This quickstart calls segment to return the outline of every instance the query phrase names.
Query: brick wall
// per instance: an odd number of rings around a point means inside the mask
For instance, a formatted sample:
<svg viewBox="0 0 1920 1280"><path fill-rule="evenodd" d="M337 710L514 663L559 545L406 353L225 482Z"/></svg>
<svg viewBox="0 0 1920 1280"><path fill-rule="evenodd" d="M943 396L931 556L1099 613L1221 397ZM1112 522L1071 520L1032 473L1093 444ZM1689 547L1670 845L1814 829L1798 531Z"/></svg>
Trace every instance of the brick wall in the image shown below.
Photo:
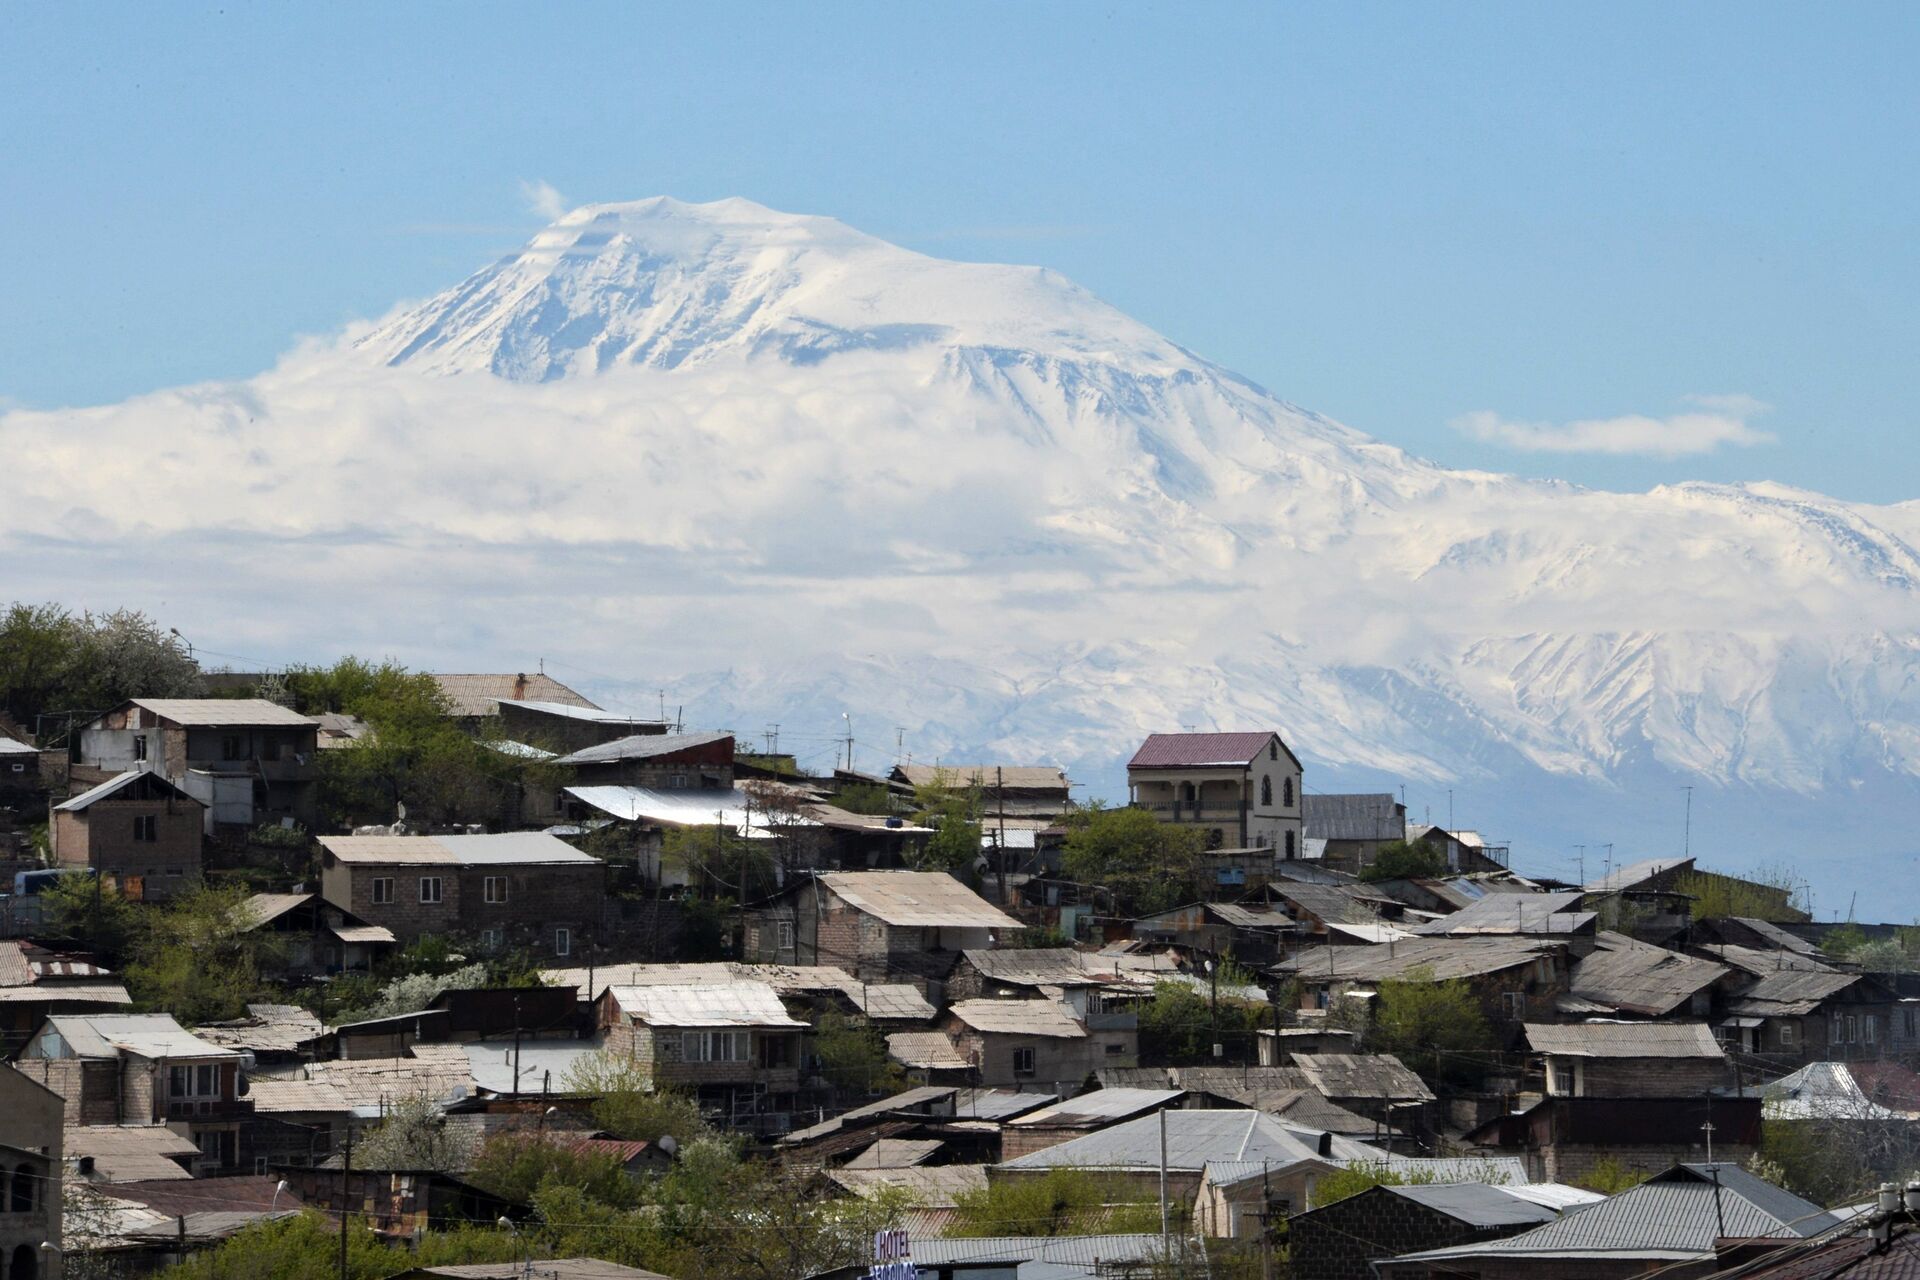
<svg viewBox="0 0 1920 1280"><path fill-rule="evenodd" d="M556 926L570 929L572 951L577 952L598 933L606 890L606 865L598 862L587 864L457 867L458 882L456 927L472 935L487 929L500 929L508 940L530 945L536 954L552 954ZM505 878L507 893L505 902L487 903L484 883L489 876Z"/></svg>
<svg viewBox="0 0 1920 1280"><path fill-rule="evenodd" d="M90 1063L76 1059L29 1058L16 1061L13 1067L62 1097L65 1124L111 1124L119 1122L118 1065L108 1062Z"/></svg>
<svg viewBox="0 0 1920 1280"><path fill-rule="evenodd" d="M342 863L329 857L321 879L324 900L369 922L389 928L403 944L425 933L451 933L458 922L461 897L459 867L442 864L406 864ZM438 904L420 902L420 879L436 876L440 879L442 899ZM392 902L374 903L373 884L378 879L391 879L393 888Z"/></svg>
<svg viewBox="0 0 1920 1280"><path fill-rule="evenodd" d="M1696 1097L1712 1089L1733 1084L1730 1065L1723 1059L1588 1059L1584 1065L1583 1080L1585 1097ZM1564 1077L1571 1073L1563 1069L1560 1073Z"/></svg>
<svg viewBox="0 0 1920 1280"><path fill-rule="evenodd" d="M145 876L148 898L176 892L199 878L202 868L202 808L180 800L102 800L82 812L53 811L52 836L56 860L63 865L89 866L109 876ZM148 842L134 839L136 819L152 817L156 840Z"/></svg>

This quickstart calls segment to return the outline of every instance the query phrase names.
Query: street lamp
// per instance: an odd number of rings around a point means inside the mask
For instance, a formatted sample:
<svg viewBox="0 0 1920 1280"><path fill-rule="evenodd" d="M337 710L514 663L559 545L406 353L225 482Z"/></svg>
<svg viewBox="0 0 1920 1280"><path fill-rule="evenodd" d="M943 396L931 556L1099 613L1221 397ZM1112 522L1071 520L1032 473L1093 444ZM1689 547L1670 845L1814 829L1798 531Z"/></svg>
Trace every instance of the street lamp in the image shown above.
<svg viewBox="0 0 1920 1280"><path fill-rule="evenodd" d="M194 647L176 628L170 627L169 634L177 640L186 650L187 657L192 661L194 657Z"/></svg>
<svg viewBox="0 0 1920 1280"><path fill-rule="evenodd" d="M517 1247L522 1255L522 1275L530 1280L531 1274L531 1261L530 1248L516 1223L503 1214L497 1220L496 1225L508 1230L513 1234Z"/></svg>

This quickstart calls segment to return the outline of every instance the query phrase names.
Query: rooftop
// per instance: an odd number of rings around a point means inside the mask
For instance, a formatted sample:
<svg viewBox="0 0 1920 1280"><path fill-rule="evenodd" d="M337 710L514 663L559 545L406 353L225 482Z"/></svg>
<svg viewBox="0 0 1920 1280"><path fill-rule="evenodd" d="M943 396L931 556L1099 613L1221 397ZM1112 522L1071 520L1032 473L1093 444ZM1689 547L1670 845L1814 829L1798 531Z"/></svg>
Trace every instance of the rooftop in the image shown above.
<svg viewBox="0 0 1920 1280"><path fill-rule="evenodd" d="M1404 810L1393 794L1335 794L1303 793L1301 797L1303 823L1306 836L1310 838L1365 841L1398 841L1405 836Z"/></svg>
<svg viewBox="0 0 1920 1280"><path fill-rule="evenodd" d="M343 863L410 865L467 865L595 864L599 860L544 832L523 831L496 834L419 836L323 836L318 839L325 850Z"/></svg>
<svg viewBox="0 0 1920 1280"><path fill-rule="evenodd" d="M1586 892L1619 892L1640 886L1660 875L1690 867L1694 860L1690 858L1657 858L1644 860L1615 869L1585 886Z"/></svg>
<svg viewBox="0 0 1920 1280"><path fill-rule="evenodd" d="M1569 999L1592 1011L1636 1014L1651 1017L1663 1016L1689 1003L1695 994L1711 987L1730 972L1727 966L1638 943L1611 933L1602 933L1595 951L1575 965L1570 985Z"/></svg>
<svg viewBox="0 0 1920 1280"><path fill-rule="evenodd" d="M1705 1023L1654 1023L1594 1022L1570 1024L1524 1024L1524 1032L1532 1050L1557 1056L1595 1058L1660 1059L1725 1059L1725 1052Z"/></svg>
<svg viewBox="0 0 1920 1280"><path fill-rule="evenodd" d="M643 734L630 736L585 748L561 757L557 764L589 764L653 758L733 740L732 734L716 732L697 732L677 734ZM608 713L595 713L603 717Z"/></svg>
<svg viewBox="0 0 1920 1280"><path fill-rule="evenodd" d="M1021 924L979 896L951 875L943 872L870 871L821 873L818 882L853 907L894 926L964 927L1018 930Z"/></svg>
<svg viewBox="0 0 1920 1280"><path fill-rule="evenodd" d="M544 673L505 673L483 674L432 674L454 716L473 717L497 714L497 703L504 701L538 701L591 709L597 709L585 697Z"/></svg>
<svg viewBox="0 0 1920 1280"><path fill-rule="evenodd" d="M1455 913L1412 927L1412 933L1431 936L1471 936L1476 935L1511 936L1566 935L1593 929L1598 918L1593 912L1574 910L1585 895L1579 891L1530 894L1487 894Z"/></svg>
<svg viewBox="0 0 1920 1280"><path fill-rule="evenodd" d="M1084 1038L1088 1032L1066 1005L1047 999L976 999L955 1002L948 1011L966 1026L984 1033L1020 1034L1056 1038Z"/></svg>
<svg viewBox="0 0 1920 1280"><path fill-rule="evenodd" d="M1416 970L1428 970L1434 980L1479 976L1527 965L1550 953L1553 945L1530 937L1416 938L1384 945L1319 947L1301 951L1274 967L1278 971L1298 975L1310 981L1371 982L1401 978Z"/></svg>
<svg viewBox="0 0 1920 1280"><path fill-rule="evenodd" d="M197 804L201 803L163 775L148 769L142 768L123 772L76 795L53 807L58 812L81 812L130 788L144 780L148 785L158 787Z"/></svg>
<svg viewBox="0 0 1920 1280"><path fill-rule="evenodd" d="M892 772L902 781L914 786L943 785L951 787L980 786L989 790L999 787L1027 790L1050 790L1067 791L1070 785L1065 770L1049 765L936 764L908 764L897 766Z"/></svg>
<svg viewBox="0 0 1920 1280"><path fill-rule="evenodd" d="M1324 1158L1317 1154L1319 1132L1294 1126L1255 1110L1169 1110L1117 1124L1005 1162L999 1168L1012 1171L1075 1167L1119 1170L1159 1168L1162 1119L1165 1123L1167 1168L1196 1174L1210 1161L1243 1161L1268 1164L1277 1169L1311 1159L1339 1165L1356 1161L1370 1163L1385 1159L1384 1151L1336 1134L1331 1137L1331 1154Z"/></svg>
<svg viewBox="0 0 1920 1280"><path fill-rule="evenodd" d="M636 1020L655 1027L682 1028L721 1027L804 1028L808 1025L789 1016L777 992L767 983L737 979L727 984L707 983L682 985L614 986L608 990L618 1007Z"/></svg>
<svg viewBox="0 0 1920 1280"><path fill-rule="evenodd" d="M63 1128L62 1153L68 1162L91 1156L94 1161L92 1180L106 1182L188 1179L192 1174L178 1160L198 1158L201 1154L194 1141L162 1125L79 1125L70 1123Z"/></svg>
<svg viewBox="0 0 1920 1280"><path fill-rule="evenodd" d="M567 794L618 820L681 827L726 826L753 836L773 835L783 826L815 826L817 821L801 813L773 811L750 791L738 786L730 789L708 788L665 789L620 785L586 785L566 787Z"/></svg>
<svg viewBox="0 0 1920 1280"><path fill-rule="evenodd" d="M889 1057L909 1068L924 1070L963 1070L972 1067L970 1059L960 1052L944 1033L936 1031L893 1032L886 1037Z"/></svg>
<svg viewBox="0 0 1920 1280"><path fill-rule="evenodd" d="M123 1051L151 1059L181 1058L202 1059L238 1057L237 1051L204 1041L185 1029L170 1014L55 1014L48 1017L47 1026L60 1037L75 1058L118 1058Z"/></svg>
<svg viewBox="0 0 1920 1280"><path fill-rule="evenodd" d="M1392 1054L1313 1054L1296 1052L1291 1055L1292 1061L1307 1077L1314 1089L1328 1098L1360 1098L1423 1102L1434 1101L1434 1096L1417 1075Z"/></svg>
<svg viewBox="0 0 1920 1280"><path fill-rule="evenodd" d="M1120 1087L1099 1089L1077 1095L1073 1098L1028 1113L1008 1122L1012 1127L1035 1126L1097 1128L1130 1118L1142 1112L1156 1110L1170 1105L1186 1095L1186 1090Z"/></svg>
<svg viewBox="0 0 1920 1280"><path fill-rule="evenodd" d="M161 699L138 698L130 700L131 704L183 727L318 727L318 721L273 702L262 699Z"/></svg>
<svg viewBox="0 0 1920 1280"><path fill-rule="evenodd" d="M1199 733L1157 733L1149 735L1128 763L1128 770L1143 769L1234 767L1249 765L1278 736L1271 731L1253 732Z"/></svg>

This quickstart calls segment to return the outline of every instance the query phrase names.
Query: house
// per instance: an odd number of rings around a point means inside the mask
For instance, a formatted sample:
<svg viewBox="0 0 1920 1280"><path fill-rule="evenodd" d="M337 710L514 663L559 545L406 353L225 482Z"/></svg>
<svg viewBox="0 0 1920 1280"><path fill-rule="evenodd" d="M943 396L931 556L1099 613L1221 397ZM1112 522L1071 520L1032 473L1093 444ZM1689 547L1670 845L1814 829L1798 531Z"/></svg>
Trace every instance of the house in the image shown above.
<svg viewBox="0 0 1920 1280"><path fill-rule="evenodd" d="M1371 999L1381 981L1404 980L1410 975L1436 981L1463 979L1470 985L1490 1020L1513 1032L1525 1019L1550 1017L1558 998L1568 990L1570 967L1566 944L1536 938L1491 936L1487 937L1417 937L1401 942L1370 946L1326 946L1298 952L1274 967L1274 974L1300 982L1304 1009L1326 1008L1342 997Z"/></svg>
<svg viewBox="0 0 1920 1280"><path fill-rule="evenodd" d="M20 1073L0 1066L0 1114L7 1117L5 1137L0 1139L0 1263L9 1279L58 1275L40 1246L44 1242L62 1242L63 1102L58 1095Z"/></svg>
<svg viewBox="0 0 1920 1280"><path fill-rule="evenodd" d="M1133 928L1134 939L1175 945L1190 953L1231 958L1245 965L1263 967L1277 960L1300 925L1293 916L1271 904L1251 903L1203 902L1136 919Z"/></svg>
<svg viewBox="0 0 1920 1280"><path fill-rule="evenodd" d="M1063 769L1051 765L941 764L900 764L891 771L888 782L911 789L930 787L979 791L984 824L991 826L994 818L1057 820L1072 808L1069 779Z"/></svg>
<svg viewBox="0 0 1920 1280"><path fill-rule="evenodd" d="M1111 958L1063 947L1051 948L964 949L945 981L944 995L948 1001L1006 997L1054 999L1067 1003L1081 1019L1107 1012L1107 996L1122 1000L1151 992L1151 985L1130 981ZM1118 1017L1131 1020L1134 1016L1123 1007L1115 1011Z"/></svg>
<svg viewBox="0 0 1920 1280"><path fill-rule="evenodd" d="M968 1238L913 1237L911 1263L920 1280L1115 1280L1120 1277L1162 1274L1167 1243L1159 1234L1108 1234L1085 1236L1015 1236ZM874 1264L862 1261L819 1273L808 1280L862 1280L874 1271Z"/></svg>
<svg viewBox="0 0 1920 1280"><path fill-rule="evenodd" d="M476 938L482 947L525 946L556 957L572 956L575 946L590 943L599 932L606 889L606 863L539 831L498 834L427 836L322 836L321 893L326 903L373 926L384 927L403 944L425 935L462 935Z"/></svg>
<svg viewBox="0 0 1920 1280"><path fill-rule="evenodd" d="M1407 827L1405 806L1389 793L1370 794L1306 794L1302 796L1302 824L1304 841L1312 842L1319 851L1322 865L1354 874L1371 867L1381 846L1405 840Z"/></svg>
<svg viewBox="0 0 1920 1280"><path fill-rule="evenodd" d="M42 785L39 750L30 744L16 739L0 731L0 794L15 793L28 793L38 790Z"/></svg>
<svg viewBox="0 0 1920 1280"><path fill-rule="evenodd" d="M657 1084L694 1092L704 1109L736 1124L754 1124L756 1119L790 1111L800 1080L802 1036L809 1025L790 1016L776 991L765 983L741 980L725 984L609 986L597 1002L596 1018L607 1052L633 1060Z"/></svg>
<svg viewBox="0 0 1920 1280"><path fill-rule="evenodd" d="M194 1034L209 1043L252 1055L253 1067L265 1068L290 1066L302 1060L302 1046L320 1036L324 1029L318 1016L299 1006L273 1003L248 1003L246 1017L218 1023L204 1023L196 1026Z"/></svg>
<svg viewBox="0 0 1920 1280"><path fill-rule="evenodd" d="M1375 1273L1384 1280L1411 1280L1415 1277L1454 1278L1466 1273L1490 1280L1623 1280L1656 1270L1672 1280L1689 1280L1716 1270L1715 1245L1720 1238L1761 1237L1777 1240L1818 1236L1840 1224L1840 1218L1803 1199L1766 1182L1735 1164L1680 1164L1631 1189L1536 1228L1505 1238L1413 1253L1375 1261Z"/></svg>
<svg viewBox="0 0 1920 1280"><path fill-rule="evenodd" d="M337 1218L350 1212L370 1230L392 1242L414 1241L430 1230L453 1230L462 1224L491 1225L504 1216L524 1216L526 1209L454 1176L437 1170L401 1168L363 1169L357 1165L348 1171L337 1156L322 1165L283 1168L278 1171L296 1197L305 1204Z"/></svg>
<svg viewBox="0 0 1920 1280"><path fill-rule="evenodd" d="M1910 1214L1873 1211L1859 1213L1847 1221L1846 1230L1819 1238L1793 1242L1770 1239L1722 1241L1717 1252L1721 1272L1737 1273L1744 1280L1811 1280L1841 1277L1851 1280L1911 1280L1916 1255L1920 1255L1920 1229L1915 1228Z"/></svg>
<svg viewBox="0 0 1920 1280"><path fill-rule="evenodd" d="M1452 830L1429 823L1408 823L1404 839L1411 844L1425 844L1437 852L1451 874L1479 874L1498 873L1505 870L1509 851L1505 846L1489 845L1479 833L1465 830Z"/></svg>
<svg viewBox="0 0 1920 1280"><path fill-rule="evenodd" d="M1595 950L1574 965L1568 993L1556 1002L1560 1013L1578 1016L1613 1016L1656 1019L1670 1017L1706 1018L1711 1012L1715 993L1728 985L1734 972L1728 966L1639 942L1616 932L1604 931L1595 936Z"/></svg>
<svg viewBox="0 0 1920 1280"><path fill-rule="evenodd" d="M1339 1107L1317 1091L1308 1074L1296 1066L1183 1066L1101 1070L1098 1075L1103 1088L1129 1087L1142 1088L1165 1087L1186 1090L1186 1107L1229 1109L1246 1108L1263 1111L1296 1127L1389 1143L1397 1134L1378 1120Z"/></svg>
<svg viewBox="0 0 1920 1280"><path fill-rule="evenodd" d="M210 1249L249 1227L276 1219L296 1216L301 1210L299 1198L278 1179L264 1175L222 1177L208 1180L164 1178L153 1181L114 1180L110 1185L91 1185L77 1192L68 1210L69 1248L75 1247L76 1263L84 1259L84 1274L147 1275L187 1262L193 1252ZM83 1265L74 1265L68 1275L82 1274Z"/></svg>
<svg viewBox="0 0 1920 1280"><path fill-rule="evenodd" d="M1725 1002L1724 1015L1718 1026L1729 1045L1744 1052L1768 1054L1777 1063L1881 1058L1909 1043L1901 1000L1879 980L1863 974L1784 968L1757 977Z"/></svg>
<svg viewBox="0 0 1920 1280"><path fill-rule="evenodd" d="M14 939L0 940L0 1058L23 1046L50 1014L108 1012L130 1006L133 1000L123 984L107 969L84 956L56 953L36 944Z"/></svg>
<svg viewBox="0 0 1920 1280"><path fill-rule="evenodd" d="M1006 1122L1002 1134L1002 1159L1009 1159L1053 1146L1091 1132L1175 1106L1186 1096L1183 1089L1103 1088L1080 1094L1071 1099L1041 1108Z"/></svg>
<svg viewBox="0 0 1920 1280"><path fill-rule="evenodd" d="M1094 1032L1068 1005L1049 999L974 999L955 1002L947 1011L944 1029L959 1053L975 1065L975 1082L989 1087L1042 1088L1064 1095L1077 1091L1090 1074L1103 1066L1133 1066L1137 1064L1137 1033L1131 1028Z"/></svg>
<svg viewBox="0 0 1920 1280"><path fill-rule="evenodd" d="M1478 1183L1443 1183L1418 1185L1382 1185L1286 1219L1291 1280L1373 1280L1372 1260L1380 1257L1470 1245L1503 1238L1558 1220L1562 1215L1605 1199L1600 1193L1554 1184L1495 1186Z"/></svg>
<svg viewBox="0 0 1920 1280"><path fill-rule="evenodd" d="M443 673L431 675L450 716L472 725L498 717L503 702L531 701L597 710L596 705L574 690L544 673Z"/></svg>
<svg viewBox="0 0 1920 1280"><path fill-rule="evenodd" d="M319 893L256 893L244 905L249 931L272 935L282 946L272 964L285 976L306 976L320 973L367 972L396 947L397 939L389 928L369 923L340 908L328 904Z"/></svg>
<svg viewBox="0 0 1920 1280"><path fill-rule="evenodd" d="M1277 861L1301 857L1302 819L1300 802L1303 766L1277 732L1150 734L1128 763L1129 803L1147 810L1162 822L1201 830L1209 848L1255 847L1273 850Z"/></svg>
<svg viewBox="0 0 1920 1280"><path fill-rule="evenodd" d="M67 1117L81 1124L185 1124L207 1167L232 1169L237 1161L236 1134L241 1119L253 1110L240 1088L241 1053L195 1037L166 1014L63 1014L50 1017L21 1050L16 1067L65 1098Z"/></svg>
<svg viewBox="0 0 1920 1280"><path fill-rule="evenodd" d="M1384 1127L1403 1124L1409 1112L1416 1121L1422 1109L1435 1101L1435 1096L1420 1078L1392 1054L1314 1053L1296 1052L1291 1055L1293 1065L1303 1073L1313 1091L1341 1108L1373 1119Z"/></svg>
<svg viewBox="0 0 1920 1280"><path fill-rule="evenodd" d="M584 787L622 786L657 791L733 792L735 786L733 770L735 739L728 733L698 732L688 733L631 735L578 749L560 757L553 763L571 769L578 784Z"/></svg>
<svg viewBox="0 0 1920 1280"><path fill-rule="evenodd" d="M159 902L198 884L201 875L203 834L206 828L206 806L180 786L148 768L127 770L51 808L49 834L54 863L110 877L123 897Z"/></svg>
<svg viewBox="0 0 1920 1280"><path fill-rule="evenodd" d="M97 771L101 777L146 767L165 776L204 804L207 834L289 820L310 828L314 821L317 780L318 721L264 699L133 699L83 726L78 734L74 767Z"/></svg>
<svg viewBox="0 0 1920 1280"><path fill-rule="evenodd" d="M1552 1097L1495 1117L1466 1135L1466 1142L1479 1151L1522 1158L1534 1179L1580 1183L1604 1163L1632 1172L1653 1173L1678 1161L1695 1162L1710 1154L1734 1163L1751 1157L1760 1142L1762 1110L1759 1098L1695 1096L1662 1098Z"/></svg>
<svg viewBox="0 0 1920 1280"><path fill-rule="evenodd" d="M743 953L745 959L764 963L834 965L870 982L909 981L940 1003L938 988L965 950L993 947L1000 935L1021 929L1020 923L944 872L871 871L821 873L799 880L748 913Z"/></svg>
<svg viewBox="0 0 1920 1280"><path fill-rule="evenodd" d="M888 1058L905 1069L908 1078L916 1083L928 1085L961 1085L972 1081L974 1064L945 1033L937 1031L892 1032L886 1036Z"/></svg>
<svg viewBox="0 0 1920 1280"><path fill-rule="evenodd" d="M1654 1024L1600 1022L1556 1025L1528 1023L1523 1026L1528 1049L1544 1058L1546 1092L1549 1097L1613 1097L1636 1098L1696 1096L1734 1083L1730 1062L1710 1028L1703 1023L1666 1023Z"/></svg>
<svg viewBox="0 0 1920 1280"><path fill-rule="evenodd" d="M1696 921L1691 940L1696 943L1725 943L1761 951L1783 951L1818 960L1822 958L1818 947L1812 942L1771 921L1752 917L1722 917Z"/></svg>
<svg viewBox="0 0 1920 1280"><path fill-rule="evenodd" d="M1460 911L1412 927L1411 932L1421 936L1461 938L1494 937L1534 938L1566 942L1573 957L1588 955L1595 945L1598 918L1595 912L1578 909L1584 895L1578 891L1530 894L1487 894Z"/></svg>
<svg viewBox="0 0 1920 1280"><path fill-rule="evenodd" d="M1284 877L1268 883L1259 896L1279 909L1295 924L1300 946L1314 939L1330 945L1369 945L1399 940L1412 936L1402 925L1389 923L1404 918L1405 906L1377 888L1361 884L1310 882Z"/></svg>
<svg viewBox="0 0 1920 1280"><path fill-rule="evenodd" d="M522 1261L466 1264L442 1264L418 1267L399 1274L394 1280L529 1280L588 1280L671 1280L658 1273L598 1259L583 1258L541 1259L533 1262L530 1270Z"/></svg>

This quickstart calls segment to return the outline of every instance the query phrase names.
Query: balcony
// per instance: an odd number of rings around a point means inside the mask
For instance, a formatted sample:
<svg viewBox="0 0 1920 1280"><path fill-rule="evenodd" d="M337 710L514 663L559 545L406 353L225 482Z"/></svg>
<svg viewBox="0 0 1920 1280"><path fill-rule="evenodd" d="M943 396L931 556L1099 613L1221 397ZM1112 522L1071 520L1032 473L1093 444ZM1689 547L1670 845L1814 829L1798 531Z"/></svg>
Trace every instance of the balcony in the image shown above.
<svg viewBox="0 0 1920 1280"><path fill-rule="evenodd" d="M206 1098L184 1097L168 1099L166 1103L166 1118L170 1121L220 1121L235 1120L251 1116L254 1112L254 1102L245 1099Z"/></svg>
<svg viewBox="0 0 1920 1280"><path fill-rule="evenodd" d="M1088 1032L1117 1031L1136 1031L1138 1027L1138 1014L1132 1011L1092 1012L1085 1019Z"/></svg>

